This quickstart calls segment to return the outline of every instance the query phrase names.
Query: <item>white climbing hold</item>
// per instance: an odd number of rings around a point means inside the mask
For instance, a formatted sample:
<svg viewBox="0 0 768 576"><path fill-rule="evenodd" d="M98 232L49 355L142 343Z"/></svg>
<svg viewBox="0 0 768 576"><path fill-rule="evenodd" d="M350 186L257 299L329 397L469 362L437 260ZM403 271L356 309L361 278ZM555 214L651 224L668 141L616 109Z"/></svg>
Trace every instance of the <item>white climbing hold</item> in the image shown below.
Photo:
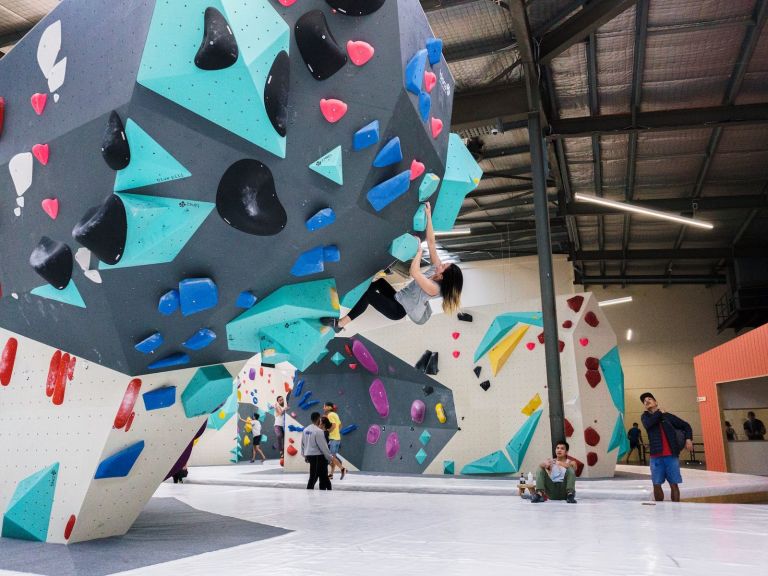
<svg viewBox="0 0 768 576"><path fill-rule="evenodd" d="M33 155L29 152L18 154L12 157L8 165L11 176L17 195L21 196L28 190L32 183L33 165Z"/></svg>

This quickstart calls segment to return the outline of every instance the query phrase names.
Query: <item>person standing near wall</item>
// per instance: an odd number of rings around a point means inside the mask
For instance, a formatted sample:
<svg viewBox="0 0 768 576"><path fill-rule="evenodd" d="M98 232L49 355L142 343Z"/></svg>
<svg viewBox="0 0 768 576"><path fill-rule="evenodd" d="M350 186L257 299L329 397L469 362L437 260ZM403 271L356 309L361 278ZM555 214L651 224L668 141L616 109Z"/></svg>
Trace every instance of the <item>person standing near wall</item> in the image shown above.
<svg viewBox="0 0 768 576"><path fill-rule="evenodd" d="M336 411L335 404L329 401L325 403L323 408L325 416L330 422L331 426L328 430L329 449L333 458L331 461L331 467L329 477L333 479L336 466L338 461L342 479L346 476L347 469L341 465L341 461L338 455L341 444L341 421Z"/></svg>
<svg viewBox="0 0 768 576"><path fill-rule="evenodd" d="M661 409L652 393L646 392L641 395L640 399L646 410L642 415L641 420L648 435L650 458L650 465L654 497L656 501L664 501L664 495L662 485L666 480L670 485L672 502L680 502L679 486L682 482L679 460L679 454L683 448L678 439L677 431L681 431L684 441L684 447L689 451L693 449L692 438L692 428L688 423L676 416Z"/></svg>
<svg viewBox="0 0 768 576"><path fill-rule="evenodd" d="M736 439L736 434L735 429L734 429L729 421L725 421L725 429L726 437L728 441L735 441Z"/></svg>
<svg viewBox="0 0 768 576"><path fill-rule="evenodd" d="M331 490L332 486L328 473L328 463L333 460L325 438L324 432L319 426L322 416L317 412L312 412L311 417L312 423L304 429L302 436L301 447L301 453L305 460L310 466L310 474L308 482L307 489L312 490L319 479L319 490Z"/></svg>
<svg viewBox="0 0 768 576"><path fill-rule="evenodd" d="M275 419L274 430L276 438L276 448L279 452L279 456L282 460L284 456L284 438L285 414L289 407L283 397L279 395L276 399L275 412Z"/></svg>
<svg viewBox="0 0 768 576"><path fill-rule="evenodd" d="M262 427L260 419L260 415L257 408L254 412L250 423L251 427L252 456L250 461L251 463L255 462L257 453L260 455L262 463L265 462L266 458L260 447L262 431Z"/></svg>
<svg viewBox="0 0 768 576"><path fill-rule="evenodd" d="M630 449L627 455L626 462L628 465L631 454L636 449L638 453L638 461L644 462L642 447L642 433L639 427L638 423L633 423L632 428L628 431L627 435L629 442Z"/></svg>
<svg viewBox="0 0 768 576"><path fill-rule="evenodd" d="M751 411L747 413L748 418L744 423L743 427L748 440L765 440L766 429L764 424L761 420L757 419L754 412Z"/></svg>

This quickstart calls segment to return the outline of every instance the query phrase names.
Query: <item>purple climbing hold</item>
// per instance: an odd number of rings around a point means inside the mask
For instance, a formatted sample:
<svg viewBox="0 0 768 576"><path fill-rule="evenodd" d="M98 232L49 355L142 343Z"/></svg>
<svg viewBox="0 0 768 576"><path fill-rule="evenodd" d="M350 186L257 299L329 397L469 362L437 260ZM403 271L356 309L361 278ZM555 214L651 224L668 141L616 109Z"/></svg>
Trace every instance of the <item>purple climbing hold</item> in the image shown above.
<svg viewBox="0 0 768 576"><path fill-rule="evenodd" d="M371 400L378 414L383 418L389 417L389 404L386 391L383 383L380 379L376 378L369 388L369 392Z"/></svg>
<svg viewBox="0 0 768 576"><path fill-rule="evenodd" d="M355 357L365 369L374 374L378 374L378 366L370 353L363 343L357 340L354 340L352 346L352 352Z"/></svg>
<svg viewBox="0 0 768 576"><path fill-rule="evenodd" d="M412 421L419 424L423 423L425 417L426 411L426 405L421 399L417 399L413 401L410 409L410 413Z"/></svg>
<svg viewBox="0 0 768 576"><path fill-rule="evenodd" d="M386 442L385 448L386 454L388 459L392 460L398 453L400 448L399 438L396 432L393 432L388 435Z"/></svg>
<svg viewBox="0 0 768 576"><path fill-rule="evenodd" d="M249 376L248 376L250 380L254 380L256 375L256 373L255 368L250 368L249 372Z"/></svg>
<svg viewBox="0 0 768 576"><path fill-rule="evenodd" d="M379 441L381 434L381 429L378 425L372 424L367 431L366 440L368 444L375 445Z"/></svg>

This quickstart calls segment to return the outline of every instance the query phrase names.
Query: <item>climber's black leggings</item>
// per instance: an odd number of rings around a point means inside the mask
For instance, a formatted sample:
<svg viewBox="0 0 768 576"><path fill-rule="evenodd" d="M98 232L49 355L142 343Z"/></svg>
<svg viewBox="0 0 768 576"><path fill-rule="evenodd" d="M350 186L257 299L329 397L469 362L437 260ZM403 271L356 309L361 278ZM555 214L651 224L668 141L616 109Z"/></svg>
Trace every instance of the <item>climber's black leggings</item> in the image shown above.
<svg viewBox="0 0 768 576"><path fill-rule="evenodd" d="M402 319L406 315L406 311L400 303L395 300L396 291L385 279L380 278L370 284L368 288L361 298L349 312L348 316L353 320L359 316L367 309L369 305L373 306L376 310L389 319L394 320Z"/></svg>

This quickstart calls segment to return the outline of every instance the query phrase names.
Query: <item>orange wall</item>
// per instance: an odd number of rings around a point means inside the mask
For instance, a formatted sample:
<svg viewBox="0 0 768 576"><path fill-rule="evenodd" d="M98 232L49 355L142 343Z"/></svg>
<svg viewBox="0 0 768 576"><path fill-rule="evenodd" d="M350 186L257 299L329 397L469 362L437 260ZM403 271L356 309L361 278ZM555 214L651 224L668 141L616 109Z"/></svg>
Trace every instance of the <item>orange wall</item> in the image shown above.
<svg viewBox="0 0 768 576"><path fill-rule="evenodd" d="M751 378L768 374L768 323L745 334L695 357L694 365L699 396L706 396L706 401L699 403L703 439L706 450L706 462L708 470L726 472L726 467L724 443L717 392L717 383L727 381Z"/></svg>

